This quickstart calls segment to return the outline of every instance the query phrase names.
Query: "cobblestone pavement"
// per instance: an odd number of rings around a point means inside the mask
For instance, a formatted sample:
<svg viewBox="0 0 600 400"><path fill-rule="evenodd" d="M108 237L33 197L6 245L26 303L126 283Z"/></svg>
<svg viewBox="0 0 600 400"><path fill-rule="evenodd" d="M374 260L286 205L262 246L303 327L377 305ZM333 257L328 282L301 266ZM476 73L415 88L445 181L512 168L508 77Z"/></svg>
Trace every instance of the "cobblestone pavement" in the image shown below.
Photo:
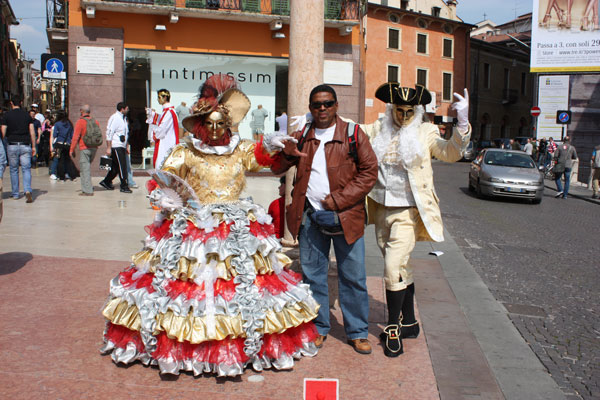
<svg viewBox="0 0 600 400"><path fill-rule="evenodd" d="M600 222L600 205L574 198L563 200L554 198L555 191L546 189L541 205L533 205L521 200L500 200L479 199L467 190L468 163L449 164L439 162L434 165L436 189L441 199L441 207L445 224L466 257L480 275L498 301L505 305L514 324L569 399L600 399L600 321L598 297L600 283L598 233Z"/></svg>

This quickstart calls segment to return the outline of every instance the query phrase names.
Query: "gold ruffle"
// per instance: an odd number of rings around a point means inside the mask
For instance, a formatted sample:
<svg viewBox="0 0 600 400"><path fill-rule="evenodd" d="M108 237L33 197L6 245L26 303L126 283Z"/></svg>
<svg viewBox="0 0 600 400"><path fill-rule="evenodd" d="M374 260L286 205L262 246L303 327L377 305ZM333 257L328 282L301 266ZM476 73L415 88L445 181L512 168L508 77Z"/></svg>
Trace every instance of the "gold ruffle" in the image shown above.
<svg viewBox="0 0 600 400"><path fill-rule="evenodd" d="M180 342L187 341L191 343L200 343L211 340L221 340L227 337L235 338L245 336L242 326L243 322L240 315L235 316L215 315L215 334L209 335L205 317L194 317L191 313L185 316L177 316L169 309L166 313L157 315L156 334L164 330L169 338L176 339ZM313 311L305 303L297 303L290 306L286 306L281 312L267 311L264 322L264 328L258 332L265 334L281 333L288 329L312 320L317 317L318 307ZM127 302L116 297L110 301L103 311L103 315L114 324L121 325L133 330L140 330L140 319L136 305L129 306Z"/></svg>
<svg viewBox="0 0 600 400"><path fill-rule="evenodd" d="M196 275L194 272L198 264L197 260L191 260L185 257L181 257L177 264L176 270L170 272L178 279L185 281L195 279ZM132 263L139 269L144 269L145 264L149 266L149 271L153 273L156 271L156 266L160 261L160 255L153 256L151 250L147 249L137 253L132 256ZM218 278L229 280L238 275L235 269L230 262L232 257L228 257L225 261L218 260L216 255L212 254L207 259L207 265L212 259L217 260L216 270ZM260 253L253 254L255 269L255 273L258 275L270 274L274 272L270 258L263 257ZM286 255L282 253L276 253L277 258L282 265L287 267L292 263L291 259Z"/></svg>
<svg viewBox="0 0 600 400"><path fill-rule="evenodd" d="M124 326L132 330L140 331L141 320L137 306L135 304L131 305L126 301L125 301L120 298L112 298L105 306L102 312L103 316L109 320L114 324Z"/></svg>

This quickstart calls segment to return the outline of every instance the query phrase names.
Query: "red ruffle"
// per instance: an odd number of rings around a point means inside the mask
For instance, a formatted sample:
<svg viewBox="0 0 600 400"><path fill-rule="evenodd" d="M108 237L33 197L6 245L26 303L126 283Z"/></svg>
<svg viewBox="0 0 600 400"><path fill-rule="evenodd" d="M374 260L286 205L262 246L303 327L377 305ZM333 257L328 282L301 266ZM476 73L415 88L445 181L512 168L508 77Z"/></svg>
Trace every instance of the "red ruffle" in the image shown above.
<svg viewBox="0 0 600 400"><path fill-rule="evenodd" d="M146 182L146 188L148 192L148 193L152 193L158 186L157 182L153 179L150 179L150 180Z"/></svg>
<svg viewBox="0 0 600 400"><path fill-rule="evenodd" d="M221 240L225 240L229 235L232 223L221 222L217 227L210 232L197 228L192 222L188 221L186 230L182 235L182 239L185 240L189 239L194 241L199 240L205 243L209 238L216 237ZM146 226L145 229L149 236L158 241L168 235L173 220L165 220L158 226L151 224ZM261 224L256 221L251 221L249 227L252 234L260 240L275 234L275 230L273 224Z"/></svg>
<svg viewBox="0 0 600 400"><path fill-rule="evenodd" d="M144 227L144 228L148 235L158 241L162 238L169 233L169 230L173 220L164 220L159 227L153 224L148 225Z"/></svg>
<svg viewBox="0 0 600 400"><path fill-rule="evenodd" d="M263 140L262 136L258 142L257 142L255 146L254 153L257 163L262 166L270 166L273 164L274 158L269 155L265 150L263 144Z"/></svg>
<svg viewBox="0 0 600 400"><path fill-rule="evenodd" d="M191 344L187 341L179 342L175 339L171 339L162 331L157 337L157 347L152 357L156 359L164 359L180 361L191 360L229 365L247 362L248 358L243 350L244 344L244 338L229 338L219 341L211 341L198 344ZM314 342L318 334L313 322L308 322L287 330L282 333L268 334L263 337L263 346L258 355L265 356L271 359L279 359L284 354L292 354L306 343ZM108 328L104 340L111 341L119 348L126 348L128 343L134 343L138 351L143 351L144 347L139 332L120 326L108 322Z"/></svg>
<svg viewBox="0 0 600 400"><path fill-rule="evenodd" d="M120 348L126 348L129 343L134 343L136 347L137 351L144 351L145 347L141 339L141 337L138 331L134 331L122 326L113 324L108 322L105 339L114 343L115 347Z"/></svg>
<svg viewBox="0 0 600 400"><path fill-rule="evenodd" d="M165 287L167 294L172 300L183 294L188 299L195 299L199 301L203 300L205 296L204 284L198 285L192 281L171 280L167 283ZM136 289L145 288L150 294L155 291L152 285L153 274L149 273L144 274L136 279L133 278L133 274L137 271L134 267L124 271L119 274L119 280L125 288L135 287ZM260 291L266 290L272 295L277 295L288 290L287 286L276 274L269 274L267 275L258 275L255 279L255 283ZM214 284L214 295L223 297L227 301L231 301L235 295L235 289L237 285L231 280L217 279ZM301 280L301 275L293 271L286 269L289 284L296 286Z"/></svg>

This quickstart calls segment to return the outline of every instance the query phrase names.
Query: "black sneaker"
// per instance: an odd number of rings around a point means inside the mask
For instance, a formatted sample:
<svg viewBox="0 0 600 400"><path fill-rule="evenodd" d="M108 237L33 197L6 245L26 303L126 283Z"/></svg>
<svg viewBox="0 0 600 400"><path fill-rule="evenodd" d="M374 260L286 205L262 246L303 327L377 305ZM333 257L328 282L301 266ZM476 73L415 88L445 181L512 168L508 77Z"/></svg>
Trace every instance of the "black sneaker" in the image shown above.
<svg viewBox="0 0 600 400"><path fill-rule="evenodd" d="M121 187L120 192L125 193L132 193L132 191L128 188L122 188Z"/></svg>
<svg viewBox="0 0 600 400"><path fill-rule="evenodd" d="M114 186L112 185L110 185L103 180L99 182L99 185L106 189L107 190L114 190Z"/></svg>
<svg viewBox="0 0 600 400"><path fill-rule="evenodd" d="M385 327L383 331L379 336L383 346L384 350L384 354L388 357L396 357L403 353L403 348L402 339L400 335L400 326L393 324Z"/></svg>

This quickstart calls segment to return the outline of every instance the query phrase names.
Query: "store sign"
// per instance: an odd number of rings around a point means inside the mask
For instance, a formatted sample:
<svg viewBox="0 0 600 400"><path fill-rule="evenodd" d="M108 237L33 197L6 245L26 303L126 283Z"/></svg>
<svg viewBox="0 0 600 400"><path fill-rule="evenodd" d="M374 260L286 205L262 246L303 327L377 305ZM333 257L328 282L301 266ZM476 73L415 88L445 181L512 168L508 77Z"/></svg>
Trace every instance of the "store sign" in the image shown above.
<svg viewBox="0 0 600 400"><path fill-rule="evenodd" d="M534 0L533 4L531 50L531 72L560 72L583 71L600 71L600 37L596 28L594 30L594 17L598 15L598 3L595 4L596 10L587 6L594 2L576 1L570 6L571 26L567 27L564 22L566 9L561 10L558 3L553 0ZM548 3L554 3L554 7L548 8ZM561 15L556 14L559 9Z"/></svg>
<svg viewBox="0 0 600 400"><path fill-rule="evenodd" d="M325 60L324 63L323 82L327 84L342 85L347 85L351 86L353 82L353 70L354 64L350 61L345 61Z"/></svg>
<svg viewBox="0 0 600 400"><path fill-rule="evenodd" d="M286 59L256 57L232 56L167 52L157 52L151 51L149 55L151 64L151 107L157 110L161 110L156 94L159 89L166 88L171 94L171 105L178 106L183 100L190 107L197 99L200 87L208 77L221 73L233 76L238 82L243 92L247 95L251 102L251 108L247 115L240 124L238 129L242 138L250 139L252 135L250 130L251 112L260 104L269 112L269 116L265 119L265 132L273 132L275 125L275 110L276 66L288 64Z"/></svg>
<svg viewBox="0 0 600 400"><path fill-rule="evenodd" d="M569 75L540 75L538 85L538 106L541 112L537 120L537 138L547 138L552 137L556 140L561 140L562 125L557 124L557 112L560 110L567 110L569 103Z"/></svg>
<svg viewBox="0 0 600 400"><path fill-rule="evenodd" d="M91 74L114 75L114 48L110 47L86 46L77 46L76 57L76 65L77 73L82 74Z"/></svg>

